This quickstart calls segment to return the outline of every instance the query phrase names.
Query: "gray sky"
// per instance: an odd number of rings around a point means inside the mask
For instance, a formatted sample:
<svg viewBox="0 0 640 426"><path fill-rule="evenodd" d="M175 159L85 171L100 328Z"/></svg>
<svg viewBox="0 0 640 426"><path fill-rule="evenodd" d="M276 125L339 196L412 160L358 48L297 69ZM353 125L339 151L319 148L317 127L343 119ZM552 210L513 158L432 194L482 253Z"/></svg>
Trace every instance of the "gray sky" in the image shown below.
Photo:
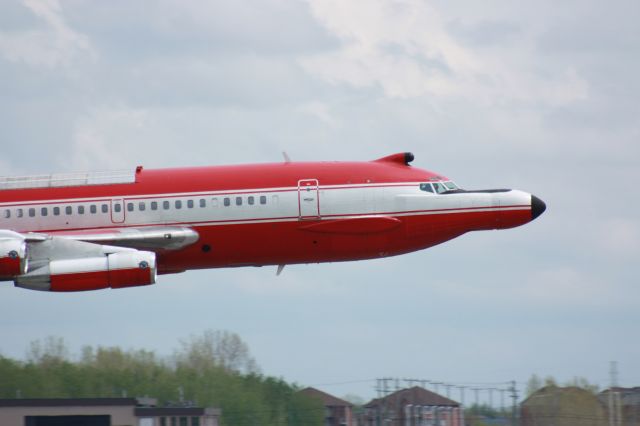
<svg viewBox="0 0 640 426"><path fill-rule="evenodd" d="M146 168L279 161L284 150L295 160L367 160L406 150L416 154L414 165L446 174L465 188L512 187L534 193L548 203L548 211L534 223L513 230L469 234L438 247L399 257L365 262L287 267L279 278L273 268L208 270L161 277L158 285L147 288L77 294L46 294L0 285L0 354L22 357L29 341L51 335L63 336L73 351L86 344L152 349L169 355L180 339L210 328L236 331L249 345L263 372L340 395L355 393L367 398L374 396L372 379L381 376L417 377L454 383L525 382L532 373L555 376L562 381L581 375L605 387L610 359L619 361L621 385L640 385L639 287L640 234L638 193L640 149L640 4L636 1L491 1L281 0L125 2L28 0L0 3L0 175L133 167L142 163Z"/></svg>

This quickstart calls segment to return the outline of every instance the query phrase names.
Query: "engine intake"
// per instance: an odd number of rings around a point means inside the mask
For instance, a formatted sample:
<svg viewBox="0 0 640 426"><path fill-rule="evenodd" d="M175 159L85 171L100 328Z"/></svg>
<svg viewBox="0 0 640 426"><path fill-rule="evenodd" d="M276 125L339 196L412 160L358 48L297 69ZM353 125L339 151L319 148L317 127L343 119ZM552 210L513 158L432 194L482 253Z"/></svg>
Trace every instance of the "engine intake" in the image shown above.
<svg viewBox="0 0 640 426"><path fill-rule="evenodd" d="M0 234L0 281L8 280L12 280L13 278L26 272L28 264L27 257L27 250L26 243L22 237L18 234L4 237L6 236Z"/></svg>
<svg viewBox="0 0 640 426"><path fill-rule="evenodd" d="M147 285L155 283L156 275L156 261L154 253L142 251L126 251L109 254L101 257L80 258L49 261L48 265L15 278L15 285L19 287L36 290L60 292L88 291L109 288L121 288Z"/></svg>

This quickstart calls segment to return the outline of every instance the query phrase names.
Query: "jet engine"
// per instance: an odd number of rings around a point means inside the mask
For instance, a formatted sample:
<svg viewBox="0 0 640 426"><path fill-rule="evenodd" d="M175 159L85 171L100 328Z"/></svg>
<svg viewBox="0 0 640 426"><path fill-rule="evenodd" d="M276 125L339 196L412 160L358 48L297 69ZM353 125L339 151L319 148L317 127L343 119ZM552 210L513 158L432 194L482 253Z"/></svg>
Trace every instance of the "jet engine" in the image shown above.
<svg viewBox="0 0 640 426"><path fill-rule="evenodd" d="M148 285L155 283L156 275L156 263L155 254L151 252L131 250L113 253L97 257L51 260L46 265L15 278L15 285L22 288L45 291L66 292L95 290L109 288L119 288Z"/></svg>
<svg viewBox="0 0 640 426"><path fill-rule="evenodd" d="M11 234L7 234L5 230L5 232L0 233L0 281L13 279L14 277L25 273L28 266L26 242L19 234L11 232Z"/></svg>

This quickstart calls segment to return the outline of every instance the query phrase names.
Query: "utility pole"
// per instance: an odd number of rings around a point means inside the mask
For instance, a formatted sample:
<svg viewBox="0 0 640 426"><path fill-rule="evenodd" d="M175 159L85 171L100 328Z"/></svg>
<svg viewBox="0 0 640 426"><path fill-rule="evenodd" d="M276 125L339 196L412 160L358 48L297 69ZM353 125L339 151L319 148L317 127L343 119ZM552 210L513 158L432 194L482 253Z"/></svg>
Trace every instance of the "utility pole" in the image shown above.
<svg viewBox="0 0 640 426"><path fill-rule="evenodd" d="M610 361L610 386L608 398L609 418L609 426L622 426L621 403L620 393L616 389L618 386L618 374L617 361Z"/></svg>
<svg viewBox="0 0 640 426"><path fill-rule="evenodd" d="M516 383L515 381L511 381L511 386L509 390L511 391L512 405L512 418L511 425L513 426L517 426L517 400L518 396L517 394Z"/></svg>
<svg viewBox="0 0 640 426"><path fill-rule="evenodd" d="M450 398L450 390L452 386L453 388L453 385L449 384L445 384L446 390L446 394L447 398Z"/></svg>
<svg viewBox="0 0 640 426"><path fill-rule="evenodd" d="M457 387L460 391L461 404L464 408L465 402L465 386L457 386Z"/></svg>
<svg viewBox="0 0 640 426"><path fill-rule="evenodd" d="M438 393L439 385L443 383L441 382L431 382L435 387L435 391L436 395Z"/></svg>

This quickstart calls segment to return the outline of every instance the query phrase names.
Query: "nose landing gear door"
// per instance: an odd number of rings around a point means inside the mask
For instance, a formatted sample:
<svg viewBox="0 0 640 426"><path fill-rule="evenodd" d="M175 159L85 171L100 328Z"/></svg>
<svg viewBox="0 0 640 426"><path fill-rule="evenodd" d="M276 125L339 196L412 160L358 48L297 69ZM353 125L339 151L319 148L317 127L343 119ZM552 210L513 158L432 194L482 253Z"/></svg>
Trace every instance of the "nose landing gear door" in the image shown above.
<svg viewBox="0 0 640 426"><path fill-rule="evenodd" d="M320 217L319 198L319 185L317 179L307 179L298 181L299 220L303 220L316 219Z"/></svg>

